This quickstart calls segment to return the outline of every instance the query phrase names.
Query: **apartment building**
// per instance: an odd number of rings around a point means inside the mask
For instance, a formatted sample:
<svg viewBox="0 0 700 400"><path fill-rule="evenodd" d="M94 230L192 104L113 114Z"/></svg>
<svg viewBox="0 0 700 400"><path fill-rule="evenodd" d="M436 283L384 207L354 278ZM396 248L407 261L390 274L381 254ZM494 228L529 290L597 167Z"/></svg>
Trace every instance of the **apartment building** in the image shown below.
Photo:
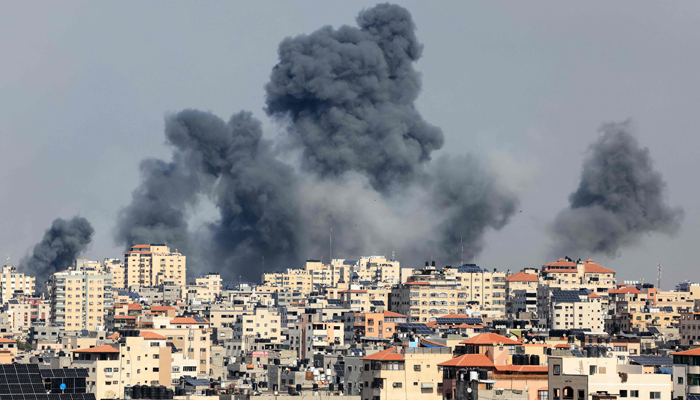
<svg viewBox="0 0 700 400"><path fill-rule="evenodd" d="M237 316L233 327L234 333L233 340L242 340L243 337L250 337L270 339L272 343L281 343L282 339L281 324L281 318L276 310L265 308L255 308L252 313L247 313Z"/></svg>
<svg viewBox="0 0 700 400"><path fill-rule="evenodd" d="M603 332L605 323L603 309L602 297L593 292L586 290L563 290L555 289L550 292L548 286L543 286L539 297L540 303L539 312L546 314L540 316L540 323L550 329L560 330L579 329L589 329L593 332ZM545 323L543 317L546 316L546 321Z"/></svg>
<svg viewBox="0 0 700 400"><path fill-rule="evenodd" d="M369 311L370 305L369 296L366 290L346 290L338 292L340 293L341 307L346 308L360 312Z"/></svg>
<svg viewBox="0 0 700 400"><path fill-rule="evenodd" d="M393 347L361 358L364 363L361 382L347 382L348 389L352 390L354 385L361 385L361 396L362 400L389 399L424 399L437 400L442 399L442 387L443 373L437 368L439 364L452 358L451 347L417 347L401 348Z"/></svg>
<svg viewBox="0 0 700 400"><path fill-rule="evenodd" d="M397 329L398 324L402 323L406 323L406 316L389 311L385 311L381 313L362 313L354 311L343 313L345 342L353 342L355 338L369 337L378 338L392 338Z"/></svg>
<svg viewBox="0 0 700 400"><path fill-rule="evenodd" d="M643 365L618 364L617 358L571 357L549 357L549 399L571 399L582 400L591 399L598 400L616 398L670 400L675 397L673 393L673 375L664 373L645 373ZM685 397L685 393L678 394Z"/></svg>
<svg viewBox="0 0 700 400"><path fill-rule="evenodd" d="M536 270L530 269L506 276L505 280L506 292L506 314L510 317L517 318L518 313L529 312L536 313L537 309L537 288L539 284L539 277Z"/></svg>
<svg viewBox="0 0 700 400"><path fill-rule="evenodd" d="M263 286L257 288L259 290L266 291L266 287L277 288L278 290L289 289L296 290L308 297L313 290L313 276L308 271L300 269L288 269L284 272L262 274Z"/></svg>
<svg viewBox="0 0 700 400"><path fill-rule="evenodd" d="M105 310L112 306L112 275L103 275L96 271L76 270L69 269L65 271L55 273L51 276L50 285L50 296L51 312L50 319L52 326L62 327L66 330L96 330L105 327Z"/></svg>
<svg viewBox="0 0 700 400"><path fill-rule="evenodd" d="M186 283L186 256L179 253L177 249L173 253L169 247L163 244L139 244L131 247L130 251L127 251L124 256L124 263L126 267L125 287L138 286L157 286L165 282L173 282L180 287L184 287Z"/></svg>
<svg viewBox="0 0 700 400"><path fill-rule="evenodd" d="M468 292L453 280L435 279L428 281L410 281L392 288L390 307L390 311L407 316L409 322L429 322L442 315L451 314L465 314L468 300Z"/></svg>
<svg viewBox="0 0 700 400"><path fill-rule="evenodd" d="M34 277L28 276L21 272L18 272L14 266L6 265L2 267L1 276L0 295L2 298L2 303L4 304L11 299L18 295L30 297L36 292L36 278Z"/></svg>
<svg viewBox="0 0 700 400"><path fill-rule="evenodd" d="M115 258L105 258L103 261L103 267L104 273L112 275L113 288L117 289L126 289L126 268L122 260Z"/></svg>
<svg viewBox="0 0 700 400"><path fill-rule="evenodd" d="M380 283L396 284L401 283L401 269L399 261L391 259L388 259L384 256L364 256L359 259L353 271L358 275L358 281L366 281Z"/></svg>
<svg viewBox="0 0 700 400"><path fill-rule="evenodd" d="M50 301L39 298L26 298L24 299L9 300L5 306L12 329L13 333L17 333L28 332L31 326L36 325L44 326L48 320L50 315Z"/></svg>
<svg viewBox="0 0 700 400"><path fill-rule="evenodd" d="M681 346L688 346L700 344L700 313L685 313L680 315L679 328L680 342Z"/></svg>
<svg viewBox="0 0 700 400"><path fill-rule="evenodd" d="M150 331L126 331L127 336L118 338L116 345L105 345L81 349L73 350L73 366L88 369L87 387L89 392L95 394L96 398L106 399L122 397L124 391L124 387L138 385L161 385L169 387L172 385L171 376L171 347L166 344L166 337Z"/></svg>
<svg viewBox="0 0 700 400"><path fill-rule="evenodd" d="M187 285L186 292L186 299L189 304L195 303L214 303L222 292L222 280L219 273L210 273L195 280L195 285Z"/></svg>
<svg viewBox="0 0 700 400"><path fill-rule="evenodd" d="M540 274L543 283L553 288L558 288L564 290L587 289L592 290L600 294L606 293L610 289L614 288L616 283L616 272L597 264L591 259L584 261L579 260L575 261L567 257L559 259L555 262L543 265Z"/></svg>

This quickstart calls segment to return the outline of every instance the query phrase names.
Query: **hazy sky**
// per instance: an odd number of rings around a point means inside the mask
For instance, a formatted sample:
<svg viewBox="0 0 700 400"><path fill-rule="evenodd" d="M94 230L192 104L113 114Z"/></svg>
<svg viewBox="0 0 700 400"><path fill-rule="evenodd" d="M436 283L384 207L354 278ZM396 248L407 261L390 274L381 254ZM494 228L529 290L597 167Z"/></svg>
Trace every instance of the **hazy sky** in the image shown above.
<svg viewBox="0 0 700 400"><path fill-rule="evenodd" d="M664 264L663 288L671 288L678 280L699 279L691 256L700 235L698 171L700 88L700 2L399 2L411 11L426 50L416 67L423 73L423 91L417 103L426 121L442 127L448 144L442 151L457 154L473 153L496 161L510 183L520 188L522 209L503 230L487 234L487 248L476 260L483 267L516 270L546 263L550 240L545 230L577 185L586 148L598 137L601 123L633 118L639 143L649 148L656 167L668 182L668 204L685 208L686 214L680 234L674 238L654 234L613 259L595 255L595 261L618 271L620 279L641 279L656 282L656 263ZM353 24L357 12L375 2L280 1L246 2L150 2L34 3L5 1L0 14L0 198L0 251L16 260L27 253L56 217L70 218L77 213L89 219L97 231L87 258L122 257L123 251L113 243L115 214L128 203L139 181L138 162L146 157L170 157L163 135L163 115L189 107L211 111L225 119L244 108L264 121L267 135L276 135L282 130L264 115L264 86L277 59L276 49L283 37L312 32L324 25ZM194 226L215 214L206 204L193 221Z"/></svg>

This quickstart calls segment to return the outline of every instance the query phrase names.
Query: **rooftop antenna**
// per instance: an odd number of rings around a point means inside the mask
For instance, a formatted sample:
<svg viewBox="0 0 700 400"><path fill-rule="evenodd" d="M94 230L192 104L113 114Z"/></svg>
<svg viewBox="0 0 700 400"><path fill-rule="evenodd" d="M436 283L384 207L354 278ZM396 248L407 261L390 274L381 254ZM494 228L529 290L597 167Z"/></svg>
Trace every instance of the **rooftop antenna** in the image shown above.
<svg viewBox="0 0 700 400"><path fill-rule="evenodd" d="M461 249L461 258L460 265L464 265L464 260L463 262L464 256L463 258L464 249L463 242L463 238L461 235L460 239Z"/></svg>
<svg viewBox="0 0 700 400"><path fill-rule="evenodd" d="M330 228L329 245L329 263L333 262L332 261L332 227Z"/></svg>
<svg viewBox="0 0 700 400"><path fill-rule="evenodd" d="M659 263L657 265L657 290L661 290L661 285L662 269L662 265L663 264Z"/></svg>
<svg viewBox="0 0 700 400"><path fill-rule="evenodd" d="M262 265L263 275L265 272L265 266L264 255L262 255Z"/></svg>

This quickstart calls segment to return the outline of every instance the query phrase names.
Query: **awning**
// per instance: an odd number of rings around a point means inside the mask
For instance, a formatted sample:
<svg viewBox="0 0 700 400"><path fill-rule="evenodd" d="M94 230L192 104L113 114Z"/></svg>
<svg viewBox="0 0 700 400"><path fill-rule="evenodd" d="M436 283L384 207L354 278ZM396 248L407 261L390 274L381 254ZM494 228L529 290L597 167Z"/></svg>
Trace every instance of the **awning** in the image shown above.
<svg viewBox="0 0 700 400"><path fill-rule="evenodd" d="M421 383L421 389L430 389L434 388L434 383L430 382L432 383Z"/></svg>

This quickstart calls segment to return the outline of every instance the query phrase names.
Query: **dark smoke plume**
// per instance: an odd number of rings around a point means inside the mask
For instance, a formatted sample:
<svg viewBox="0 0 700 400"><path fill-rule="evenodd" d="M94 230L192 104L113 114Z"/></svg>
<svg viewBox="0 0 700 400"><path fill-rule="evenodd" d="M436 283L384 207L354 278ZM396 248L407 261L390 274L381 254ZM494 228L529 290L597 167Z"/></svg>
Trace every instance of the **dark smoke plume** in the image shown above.
<svg viewBox="0 0 700 400"><path fill-rule="evenodd" d="M94 232L93 228L86 218L76 216L69 220L58 218L53 221L51 226L45 233L41 241L35 246L31 255L21 260L19 268L30 276L35 276L37 291L43 292L45 288L44 284L52 273L64 270L71 266L79 254L83 252L91 242Z"/></svg>
<svg viewBox="0 0 700 400"><path fill-rule="evenodd" d="M344 26L336 30L330 27L325 27L311 34L285 39L279 46L279 62L273 70L270 82L266 85L268 114L282 118L290 117L293 123L290 131L294 144L303 149L302 166L325 177L340 175L347 171L357 171L367 175L374 188L384 192L396 185L413 181L420 170L421 164L429 160L431 152L443 146L443 135L440 129L425 122L413 104L421 87L420 77L412 65L421 57L422 47L415 35L415 25L408 10L395 5L382 4L362 12L357 17L358 28Z"/></svg>
<svg viewBox="0 0 700 400"><path fill-rule="evenodd" d="M266 112L287 126L289 143L273 143L263 138L261 124L248 112L237 113L227 122L212 114L188 109L166 119L166 137L174 152L172 163L147 161L161 168L142 168L144 182L134 193L132 204L121 213L117 241L126 245L157 240L185 248L188 236L203 249L201 262L231 279L239 276L259 280L263 256L268 270L299 266L302 259L327 257L330 228L334 233L333 257L355 257L372 253L389 255L394 249L409 266L431 255L439 262L458 262L461 241L468 255L478 253L483 247L483 234L488 228L501 229L516 209L517 198L499 185L495 176L473 157L442 158L431 164L431 153L444 145L442 131L424 121L414 104L422 85L413 65L423 50L415 35L415 26L408 11L399 6L383 4L358 14L358 27L323 28L311 34L286 39L280 44L279 59L267 86ZM194 233L187 226L188 209L201 194L207 196L219 210L219 219L209 224L205 230ZM287 160L300 153L300 170L277 159L277 151Z"/></svg>
<svg viewBox="0 0 700 400"><path fill-rule="evenodd" d="M658 232L672 235L679 230L684 213L681 208L673 208L665 203L666 185L661 174L655 170L648 149L640 147L639 143L630 133L630 121L621 123L608 123L601 128L602 136L589 148L589 155L584 164L578 189L569 196L570 207L560 212L552 225L556 253L583 257L587 253L603 253L609 256L616 256L623 247L637 244L643 235Z"/></svg>
<svg viewBox="0 0 700 400"><path fill-rule="evenodd" d="M299 233L298 205L296 176L292 168L276 159L272 151L270 142L262 138L261 123L248 112L241 112L232 116L228 123L212 114L194 110L185 110L172 118L167 125L166 137L186 158L190 168L201 173L203 181L210 180L212 184L210 194L220 213L220 219L209 225L214 245L209 252L209 263L227 268L243 269L252 265L260 267L263 255L271 267L285 262L298 263L296 252L296 238Z"/></svg>
<svg viewBox="0 0 700 400"><path fill-rule="evenodd" d="M142 182L138 188L132 193L132 203L119 213L115 237L117 242L128 247L138 244L165 243L186 255L190 255L191 246L186 213L187 207L195 204L201 187L199 177L183 165L181 154L176 153L170 163L154 159L147 159L141 162L140 167Z"/></svg>

